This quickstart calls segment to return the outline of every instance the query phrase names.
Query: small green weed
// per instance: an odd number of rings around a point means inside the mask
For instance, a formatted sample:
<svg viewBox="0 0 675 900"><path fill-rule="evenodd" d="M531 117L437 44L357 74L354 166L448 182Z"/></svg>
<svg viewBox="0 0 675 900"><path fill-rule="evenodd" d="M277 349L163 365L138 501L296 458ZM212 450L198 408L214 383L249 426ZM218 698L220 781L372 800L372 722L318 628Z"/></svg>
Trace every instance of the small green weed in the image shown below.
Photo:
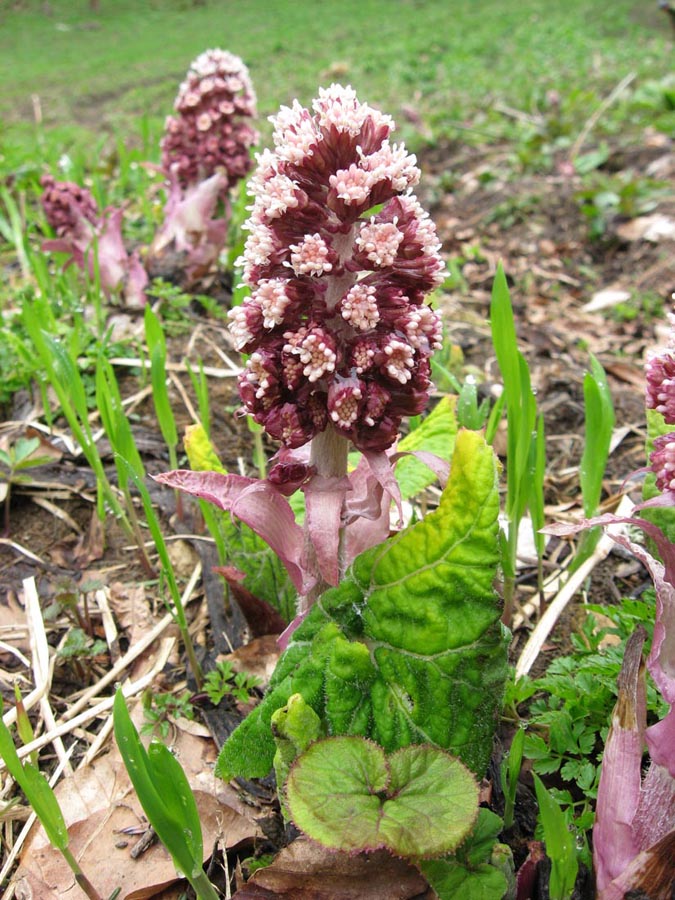
<svg viewBox="0 0 675 900"><path fill-rule="evenodd" d="M57 656L62 659L74 659L91 658L106 653L108 649L106 642L101 639L93 639L88 636L84 629L77 627L70 629L62 646L58 649Z"/></svg>
<svg viewBox="0 0 675 900"><path fill-rule="evenodd" d="M640 175L630 169L610 176L603 172L595 172L588 182L575 196L583 215L587 221L589 235L590 239L599 240L605 238L614 220L619 217L630 219L651 212L669 189L663 182Z"/></svg>
<svg viewBox="0 0 675 900"><path fill-rule="evenodd" d="M662 318L664 311L664 298L654 291L648 291L643 294L631 296L629 300L612 306L608 311L608 316L615 321L627 323L638 319L646 324Z"/></svg>
<svg viewBox="0 0 675 900"><path fill-rule="evenodd" d="M177 336L190 332L193 326L186 314L189 310L193 298L178 285L165 281L160 278L154 278L151 287L146 290L147 296L158 301L157 308L157 315L161 318L166 335Z"/></svg>
<svg viewBox="0 0 675 900"><path fill-rule="evenodd" d="M260 678L244 672L235 672L231 661L224 660L217 663L217 667L205 676L203 689L214 706L218 705L225 696L230 695L239 703L246 704L251 700L251 690L262 683Z"/></svg>
<svg viewBox="0 0 675 900"><path fill-rule="evenodd" d="M158 735L164 740L170 735L171 721L178 718L195 719L193 696L188 690L177 694L169 693L154 693L147 690L143 698L143 703L145 722L141 729L142 734ZM235 672L232 663L226 659L217 663L216 667L204 676L202 690L215 707L227 696L233 697L238 703L247 704L251 699L251 691L262 683L259 677L243 672Z"/></svg>
<svg viewBox="0 0 675 900"><path fill-rule="evenodd" d="M40 441L38 437L29 438L20 436L14 443L9 445L6 450L0 449L0 500L5 503L4 516L4 527L5 533L9 533L10 519L10 499L12 486L31 482L31 476L26 474L26 470L51 462L51 456L39 455Z"/></svg>
<svg viewBox="0 0 675 900"><path fill-rule="evenodd" d="M165 693L154 693L148 690L143 694L143 706L145 723L141 728L141 734L148 735L158 734L162 739L168 739L171 727L171 720L182 718L194 720L194 711L189 692L185 691L179 694Z"/></svg>

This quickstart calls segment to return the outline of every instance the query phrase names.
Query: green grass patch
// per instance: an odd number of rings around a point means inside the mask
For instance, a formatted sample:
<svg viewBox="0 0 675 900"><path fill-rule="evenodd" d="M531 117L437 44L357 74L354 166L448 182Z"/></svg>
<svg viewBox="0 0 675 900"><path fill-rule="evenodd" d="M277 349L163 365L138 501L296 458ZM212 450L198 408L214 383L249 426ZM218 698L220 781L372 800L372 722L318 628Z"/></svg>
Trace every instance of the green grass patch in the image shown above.
<svg viewBox="0 0 675 900"><path fill-rule="evenodd" d="M577 0L558 5L536 0L470 2L359 0L323 3L319 14L315 3L251 0L241 4L214 0L199 5L183 0L159 0L143 3L102 1L100 13L92 13L87 3L52 0L48 16L40 0L27 0L4 14L0 31L0 57L7 63L0 100L0 116L7 121L31 121L37 96L46 125L78 124L91 132L113 131L142 114L161 122L170 109L178 86L192 58L209 46L221 46L241 56L248 65L259 96L261 114L266 116L296 97L307 103L319 86L333 80L350 81L364 99L397 115L406 104L418 109L436 131L462 127L479 112L489 113L497 99L530 113L549 89L571 96L577 114L592 113L595 96L605 93L631 70L641 79L662 79L671 70L669 22L655 10L650 15L632 0L590 4Z"/></svg>

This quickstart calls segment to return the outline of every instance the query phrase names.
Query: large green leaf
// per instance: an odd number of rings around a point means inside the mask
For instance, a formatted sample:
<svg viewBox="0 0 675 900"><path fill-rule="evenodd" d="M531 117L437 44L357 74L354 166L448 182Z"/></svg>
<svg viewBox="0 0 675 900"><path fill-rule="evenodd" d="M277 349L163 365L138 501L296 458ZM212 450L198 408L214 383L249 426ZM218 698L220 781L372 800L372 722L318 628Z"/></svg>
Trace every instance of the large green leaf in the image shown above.
<svg viewBox="0 0 675 900"><path fill-rule="evenodd" d="M495 457L480 433L465 431L458 433L449 480L438 509L413 526L356 558L341 585L324 593L295 633L270 682L270 692L226 742L219 758L218 773L226 779L236 775L263 777L271 768L275 750L270 723L271 715L298 692L320 717L329 735L352 734L370 737L390 752L415 742L450 750L476 773L482 775L489 759L506 673L506 632L499 621L500 607L492 586L498 562L497 519L499 505Z"/></svg>
<svg viewBox="0 0 675 900"><path fill-rule="evenodd" d="M360 737L346 736L316 741L294 763L287 784L287 799L293 821L309 836L329 848L346 851L373 850L383 846L403 857L436 856L453 851L472 829L478 812L479 791L476 779L460 761L446 752L427 745L406 746L387 758L381 747Z"/></svg>

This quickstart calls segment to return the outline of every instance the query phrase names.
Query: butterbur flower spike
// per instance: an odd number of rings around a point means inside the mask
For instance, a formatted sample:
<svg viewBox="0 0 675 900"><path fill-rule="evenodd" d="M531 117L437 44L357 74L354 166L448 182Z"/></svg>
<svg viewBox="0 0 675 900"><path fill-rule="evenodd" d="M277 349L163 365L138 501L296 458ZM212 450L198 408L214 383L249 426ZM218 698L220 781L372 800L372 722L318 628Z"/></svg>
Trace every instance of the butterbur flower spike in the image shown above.
<svg viewBox="0 0 675 900"><path fill-rule="evenodd" d="M244 277L252 296L230 313L230 328L238 349L251 355L239 384L245 408L275 438L288 447L299 447L331 427L361 450L383 451L395 443L402 417L422 412L431 390L429 356L441 343L441 322L424 300L427 293L442 282L444 275L435 228L411 191L420 178L415 158L389 140L394 127L390 118L358 101L352 88L332 85L313 102L313 113L296 103L273 118L275 150L258 155L258 167L250 183L254 198L243 260Z"/></svg>
<svg viewBox="0 0 675 900"><path fill-rule="evenodd" d="M421 176L414 157L401 145L390 144L393 120L358 100L352 88L334 85L320 92L310 111L296 101L273 118L275 148L261 153L248 190L254 197L241 267L252 294L230 313L230 331L237 349L249 355L238 385L244 408L282 447L268 479L262 482L237 476L177 471L157 479L218 504L257 530L278 553L300 593L300 618L325 587L337 584L354 556L388 537L390 500L401 501L388 454L396 441L403 416L421 413L430 395L430 354L441 345L441 320L424 298L444 280L444 270L434 225L411 191ZM291 509L285 497L296 487L305 492L305 527L293 526ZM350 442L364 455L356 471L346 474ZM284 527L272 528L272 510L277 520Z"/></svg>
<svg viewBox="0 0 675 900"><path fill-rule="evenodd" d="M161 143L163 170L174 175L181 188L185 189L206 179L219 172L225 177L220 188L223 200L229 189L251 169L250 148L257 143L258 136L251 124L256 115L256 97L247 68L240 58L226 51L213 48L201 54L193 61L175 100L175 114L167 118L164 136Z"/></svg>
<svg viewBox="0 0 675 900"><path fill-rule="evenodd" d="M64 252L70 256L66 266L74 263L94 277L97 262L101 288L107 297L120 290L123 294L127 305L134 307L143 306L146 300L144 292L148 278L136 251L129 254L124 246L121 229L123 214L121 209L109 207L100 216L96 202L89 191L71 182L58 182L50 175L44 175L41 180L43 191L41 202L48 222L57 235L56 239L44 241L41 248L45 251Z"/></svg>
<svg viewBox="0 0 675 900"><path fill-rule="evenodd" d="M175 114L167 118L161 145L163 170L168 180L168 194L163 223L150 248L148 256L150 269L161 274L165 268L161 260L168 249L181 255L180 265L188 286L199 281L215 263L225 243L229 213L229 195L232 188L249 172L252 165L250 149L259 138L251 123L256 114L256 98L247 68L240 58L228 52L215 49L205 51L193 61L175 100ZM215 218L218 203L224 207L224 217Z"/></svg>

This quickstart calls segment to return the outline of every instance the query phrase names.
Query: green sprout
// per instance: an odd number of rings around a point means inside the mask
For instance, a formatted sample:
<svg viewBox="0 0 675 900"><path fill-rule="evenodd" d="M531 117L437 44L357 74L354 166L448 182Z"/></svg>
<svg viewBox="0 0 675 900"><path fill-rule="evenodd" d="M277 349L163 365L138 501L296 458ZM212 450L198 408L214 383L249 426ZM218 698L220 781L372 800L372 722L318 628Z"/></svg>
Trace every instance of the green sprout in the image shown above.
<svg viewBox="0 0 675 900"><path fill-rule="evenodd" d="M501 263L497 270L493 287L490 314L493 343L504 383L505 402L507 414L507 480L506 513L508 521L508 534L503 537L502 565L504 572L504 621L508 624L511 620L514 597L519 524L529 507L538 555L541 582L541 556L543 552L543 537L537 533L543 525L543 479L545 467L545 452L543 418L537 415L537 406L527 362L518 348L512 307L506 278Z"/></svg>
<svg viewBox="0 0 675 900"><path fill-rule="evenodd" d="M51 457L44 455L35 455L40 446L40 439L36 437L31 438L19 437L14 444L10 445L7 450L0 449L0 485L2 491L0 498L4 500L5 505L4 516L4 531L8 535L10 527L10 504L12 487L24 483L30 483L30 476L25 474L26 470L51 462Z"/></svg>
<svg viewBox="0 0 675 900"><path fill-rule="evenodd" d="M188 880L199 900L218 900L218 894L203 869L203 836L196 802L183 769L168 748L161 741L153 740L146 751L130 718L122 690L118 690L114 700L113 715L115 738L129 776L148 820L171 856L176 867Z"/></svg>
<svg viewBox="0 0 675 900"><path fill-rule="evenodd" d="M99 894L81 869L69 846L69 837L64 818L54 791L48 782L33 762L22 763L15 748L11 733L2 719L3 703L0 697L0 754L9 772L26 796L34 812L41 824L52 846L61 853L74 875L77 883L90 900L102 900Z"/></svg>
<svg viewBox="0 0 675 900"><path fill-rule="evenodd" d="M533 775L539 810L540 821L543 829L547 855L551 861L551 870L549 888L551 900L567 900L572 894L576 880L578 869L574 834L569 830L565 816L559 805L537 776Z"/></svg>

